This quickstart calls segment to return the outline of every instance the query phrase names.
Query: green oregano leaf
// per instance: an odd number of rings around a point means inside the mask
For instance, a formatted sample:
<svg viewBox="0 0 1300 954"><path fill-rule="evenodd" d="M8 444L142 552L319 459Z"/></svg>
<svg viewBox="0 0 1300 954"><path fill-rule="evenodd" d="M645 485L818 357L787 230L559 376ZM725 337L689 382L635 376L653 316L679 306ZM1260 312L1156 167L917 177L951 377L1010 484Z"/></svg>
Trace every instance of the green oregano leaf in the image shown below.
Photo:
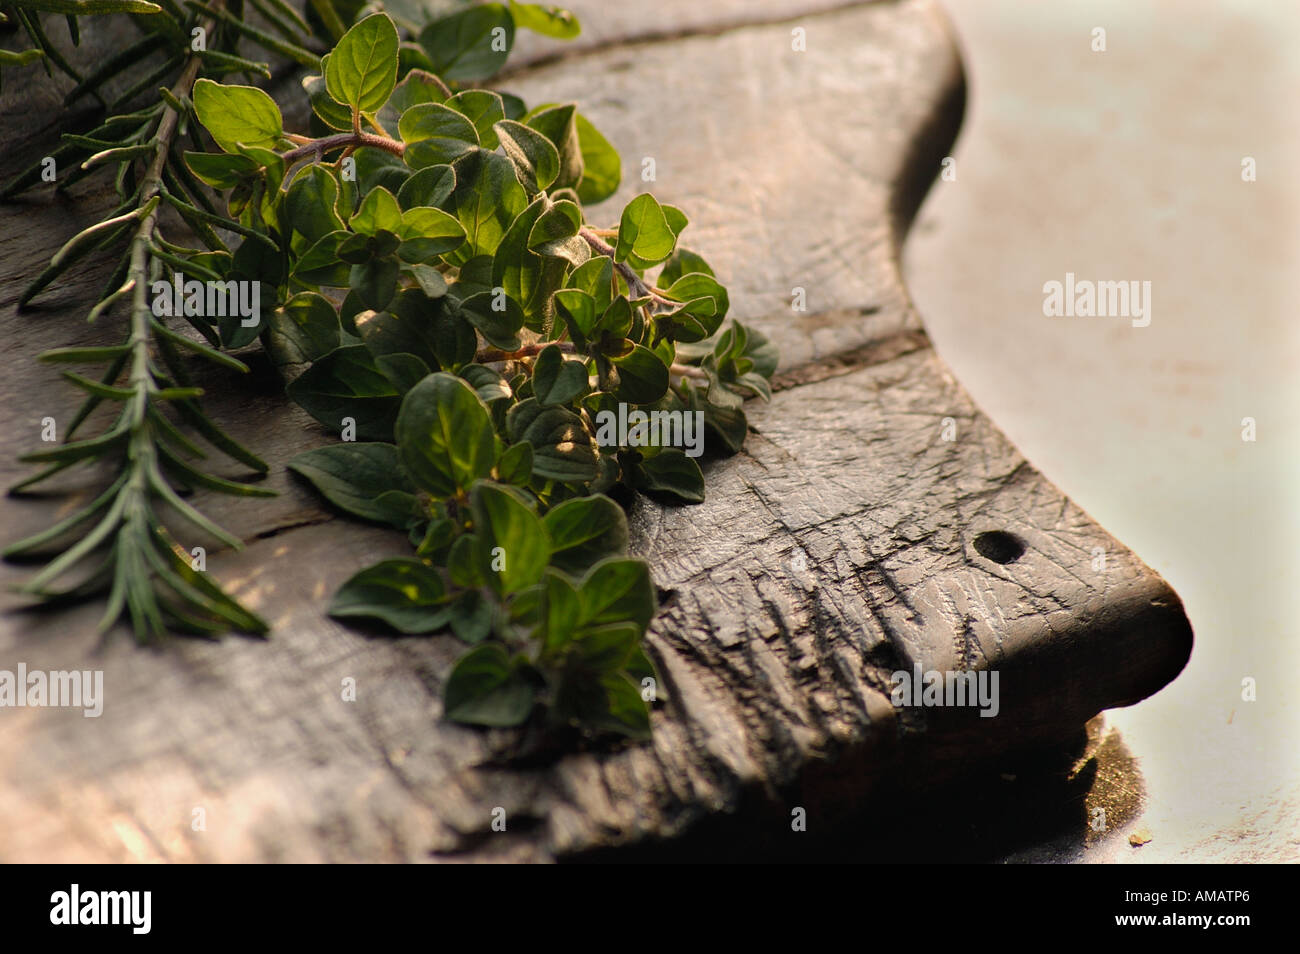
<svg viewBox="0 0 1300 954"><path fill-rule="evenodd" d="M535 614L538 634L541 638L541 652L544 657L561 657L564 649L579 631L583 622L581 598L573 582L563 573L548 567L541 585L537 589L538 603ZM517 609L522 600L516 600L513 608Z"/></svg>
<svg viewBox="0 0 1300 954"><path fill-rule="evenodd" d="M596 204L608 198L616 192L621 182L622 172L620 155L589 120L580 113L575 113L575 122L583 164L583 172L577 188L579 197L584 204Z"/></svg>
<svg viewBox="0 0 1300 954"><path fill-rule="evenodd" d="M337 130L346 130L352 127L350 108L337 101L330 95L325 77L321 75L304 77L301 83L308 96L313 113L327 126ZM327 67L329 55L322 58L322 70Z"/></svg>
<svg viewBox="0 0 1300 954"><path fill-rule="evenodd" d="M414 388L421 381L430 374L429 364L421 357L408 353L396 352L375 357L376 364L399 392L404 395Z"/></svg>
<svg viewBox="0 0 1300 954"><path fill-rule="evenodd" d="M588 389L588 374L585 363L580 360L566 360L559 345L549 345L539 354L534 365L533 382L536 399L543 405L567 404L586 393Z"/></svg>
<svg viewBox="0 0 1300 954"><path fill-rule="evenodd" d="M409 68L400 62L401 48L399 48L399 73L403 78L396 85L388 101L378 114L377 118L390 135L397 135L400 116L411 107L424 103L444 103L452 95L450 90L440 78L423 67Z"/></svg>
<svg viewBox="0 0 1300 954"><path fill-rule="evenodd" d="M459 369L458 374L470 384L483 402L491 409L500 401L509 400L513 394L510 385L501 374L489 367L477 364L470 364ZM494 415L494 421L498 419Z"/></svg>
<svg viewBox="0 0 1300 954"><path fill-rule="evenodd" d="M288 464L289 469L303 476L331 503L348 513L369 520L403 528L416 512L415 489L400 468L396 446L379 442L344 442L299 453Z"/></svg>
<svg viewBox="0 0 1300 954"><path fill-rule="evenodd" d="M604 558L621 554L626 551L629 535L626 517L621 507L607 496L595 495L589 497L573 499L561 503L546 514L543 522L553 550L552 564L573 574L581 574Z"/></svg>
<svg viewBox="0 0 1300 954"><path fill-rule="evenodd" d="M521 307L514 299L495 291L484 291L471 296L460 303L458 313L483 335L484 339L491 344L506 351L512 351L520 347L519 333L524 324L525 316Z"/></svg>
<svg viewBox="0 0 1300 954"><path fill-rule="evenodd" d="M515 23L506 7L498 3L486 3L446 16L427 25L419 35L419 41L429 58L432 71L447 80L472 81L484 79L498 72L505 63L513 46Z"/></svg>
<svg viewBox="0 0 1300 954"><path fill-rule="evenodd" d="M309 247L298 259L294 266L293 273L294 278L305 283L312 283L323 286L343 286L347 284L349 272L348 265L340 259L340 250L346 242L352 239L353 235L345 230L339 230L323 236Z"/></svg>
<svg viewBox="0 0 1300 954"><path fill-rule="evenodd" d="M446 717L456 722L494 727L507 727L521 724L526 720L534 704L535 689L518 666L514 664L503 647L493 643L485 643L470 650L457 663L448 678L444 702Z"/></svg>
<svg viewBox="0 0 1300 954"><path fill-rule="evenodd" d="M358 210L351 219L349 225L354 232L372 236L381 229L397 234L402 226L402 210L395 196L387 188L377 187L369 191Z"/></svg>
<svg viewBox="0 0 1300 954"><path fill-rule="evenodd" d="M398 33L392 21L386 14L376 13L358 22L340 39L325 65L325 76L328 94L336 101L360 113L375 113L386 103L396 84L398 63Z"/></svg>
<svg viewBox="0 0 1300 954"><path fill-rule="evenodd" d="M354 325L365 346L375 358L393 354L406 354L420 357L427 365L434 366L440 364L436 356L434 335L413 301L411 291L403 291L397 295L387 310L363 310L354 317Z"/></svg>
<svg viewBox="0 0 1300 954"><path fill-rule="evenodd" d="M237 154L206 153L186 152L184 158L187 166L200 181L217 189L233 189L246 179L257 174L262 167L255 161L249 157Z"/></svg>
<svg viewBox="0 0 1300 954"><path fill-rule="evenodd" d="M337 212L336 203L338 192L337 182L327 170L318 165L312 165L301 171L290 184L284 200L286 224L297 232L310 244L318 241L327 234L344 229L344 224Z"/></svg>
<svg viewBox="0 0 1300 954"><path fill-rule="evenodd" d="M389 440L400 403L398 392L378 367L365 347L360 344L339 348L314 364L288 386L289 396L319 421L340 433L351 422L359 439Z"/></svg>
<svg viewBox="0 0 1300 954"><path fill-rule="evenodd" d="M537 513L518 489L481 480L471 489L470 502L476 534L480 539L479 552L483 576L498 594L516 593L539 581L550 559L549 541Z"/></svg>
<svg viewBox="0 0 1300 954"><path fill-rule="evenodd" d="M525 121L526 125L546 137L556 148L559 159L559 171L553 182L554 189L571 189L577 187L584 173L583 158L576 120L576 106L571 104L540 107L528 115Z"/></svg>
<svg viewBox="0 0 1300 954"><path fill-rule="evenodd" d="M489 411L471 387L459 377L444 372L432 373L403 398L395 430L401 461L419 488L442 499L468 491L475 481L489 475L496 460L496 439Z"/></svg>
<svg viewBox="0 0 1300 954"><path fill-rule="evenodd" d="M649 710L639 688L625 673L607 672L598 679L606 695L606 707L604 712L589 714L588 724L622 734L634 739L646 739L650 737L651 731Z"/></svg>
<svg viewBox="0 0 1300 954"><path fill-rule="evenodd" d="M589 260L592 254L589 244L579 236L582 225L582 210L575 202L562 200L552 204L543 211L531 228L527 240L528 248L542 255L562 258L575 266L581 266Z"/></svg>
<svg viewBox="0 0 1300 954"><path fill-rule="evenodd" d="M283 138L283 122L279 108L267 93L255 87L219 84L204 77L195 83L193 94L194 107L200 121L220 147L227 153L237 153L239 144L272 148Z"/></svg>
<svg viewBox="0 0 1300 954"><path fill-rule="evenodd" d="M667 289L678 279L684 275L698 272L710 277L715 277L714 272L700 255L683 247L679 244L671 257L665 264L656 281L657 288Z"/></svg>
<svg viewBox="0 0 1300 954"><path fill-rule="evenodd" d="M451 165L441 164L422 168L404 182L397 194L397 198L403 210L418 207L440 207L452 193L456 183L455 171Z"/></svg>
<svg viewBox="0 0 1300 954"><path fill-rule="evenodd" d="M532 475L533 454L531 445L527 443L520 443L511 446L505 450L497 464L496 475L501 482L518 486L526 486Z"/></svg>
<svg viewBox="0 0 1300 954"><path fill-rule="evenodd" d="M432 166L449 164L480 145L478 132L471 121L462 114L440 103L426 103L412 107L402 114L399 123L399 132L407 147L405 158L412 168L419 169Z"/></svg>
<svg viewBox="0 0 1300 954"><path fill-rule="evenodd" d="M494 129L507 156L514 165L517 177L530 196L545 190L554 182L560 171L560 157L556 147L541 133L521 123L504 119L495 124Z"/></svg>
<svg viewBox="0 0 1300 954"><path fill-rule="evenodd" d="M528 207L517 216L498 244L493 259L492 281L494 286L503 289L510 300L518 303L531 327L539 329L552 293L558 289L563 279L564 263L554 258L545 257L530 250L528 246L529 237L535 225L550 205L550 199L540 194Z"/></svg>
<svg viewBox="0 0 1300 954"><path fill-rule="evenodd" d="M323 357L340 345L340 326L336 309L325 297L313 292L300 292L272 312L266 331L266 346L276 364L280 366L306 364Z"/></svg>
<svg viewBox="0 0 1300 954"><path fill-rule="evenodd" d="M491 633L494 615L494 607L482 595L479 591L471 589L463 593L451 606L450 626L456 637L467 643L476 644L487 638Z"/></svg>
<svg viewBox="0 0 1300 954"><path fill-rule="evenodd" d="M356 617L379 620L401 633L418 634L433 632L447 624L450 614L446 601L445 587L439 574L421 561L413 559L389 559L361 571L345 582L336 594L329 608L329 615L340 618Z"/></svg>
<svg viewBox="0 0 1300 954"><path fill-rule="evenodd" d="M500 143L494 127L497 122L506 119L504 102L500 94L490 90L470 89L461 91L450 97L445 102L447 106L459 112L472 122L477 133L479 142L486 149L495 150Z"/></svg>
<svg viewBox="0 0 1300 954"><path fill-rule="evenodd" d="M452 264L461 265L477 255L492 255L509 227L528 204L527 196L516 178L512 164L507 157L475 148L455 162L456 185L444 209L457 217L466 231L466 244L448 259Z"/></svg>
<svg viewBox="0 0 1300 954"><path fill-rule="evenodd" d="M628 354L612 359L618 370L618 387L616 393L618 398L631 404L651 404L663 397L669 386L669 371L660 358L648 349L636 344Z"/></svg>
<svg viewBox="0 0 1300 954"><path fill-rule="evenodd" d="M663 448L656 454L640 461L636 473L636 483L638 488L648 492L667 494L684 503L692 504L704 502L705 496L704 478L696 461L677 448Z"/></svg>
<svg viewBox="0 0 1300 954"><path fill-rule="evenodd" d="M617 672L623 668L638 644L642 633L641 628L634 623L615 623L602 626L586 627L573 642L573 654L583 669L600 673Z"/></svg>
<svg viewBox="0 0 1300 954"><path fill-rule="evenodd" d="M657 608L656 592L645 561L618 557L610 557L595 564L582 579L579 588L583 605L583 620L593 624L633 622L644 632Z"/></svg>
<svg viewBox="0 0 1300 954"><path fill-rule="evenodd" d="M563 407L544 407L532 397L513 405L507 416L507 426L512 442L527 441L533 448L533 475L548 479L581 484L597 477L597 456L591 436L577 415Z"/></svg>
<svg viewBox="0 0 1300 954"><path fill-rule="evenodd" d="M688 220L684 212L678 207L666 204L660 205L667 222L674 235L679 236L688 224Z"/></svg>
<svg viewBox="0 0 1300 954"><path fill-rule="evenodd" d="M567 326L570 336L579 349L586 349L588 340L595 334L599 317L596 303L591 294L579 288L568 288L557 291L553 297L557 311Z"/></svg>
<svg viewBox="0 0 1300 954"><path fill-rule="evenodd" d="M390 255L381 254L365 262L353 266L349 274L349 282L367 308L378 310L385 309L396 293L400 267L398 259ZM396 237L387 232L381 232L375 237L384 242L385 236L396 248Z"/></svg>
<svg viewBox="0 0 1300 954"><path fill-rule="evenodd" d="M615 258L619 262L629 262L634 268L647 268L666 260L675 248L676 238L658 201L651 194L643 193L632 200L623 210L620 222Z"/></svg>
<svg viewBox="0 0 1300 954"><path fill-rule="evenodd" d="M438 208L423 206L418 206L402 212L397 234L403 240L397 254L405 261L413 263L430 262L462 245L466 236L465 229L456 218Z"/></svg>
<svg viewBox="0 0 1300 954"><path fill-rule="evenodd" d="M511 0L509 6L517 27L528 29L543 35L559 39L573 39L581 33L581 26L576 16L567 10L556 6L532 3L521 3Z"/></svg>

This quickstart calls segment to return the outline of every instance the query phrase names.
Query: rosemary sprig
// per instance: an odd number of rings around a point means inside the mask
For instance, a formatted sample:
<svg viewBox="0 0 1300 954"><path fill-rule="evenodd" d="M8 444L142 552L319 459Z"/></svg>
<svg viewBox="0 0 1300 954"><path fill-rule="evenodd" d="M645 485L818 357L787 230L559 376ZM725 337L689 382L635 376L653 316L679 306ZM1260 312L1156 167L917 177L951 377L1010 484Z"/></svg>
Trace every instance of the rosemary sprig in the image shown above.
<svg viewBox="0 0 1300 954"><path fill-rule="evenodd" d="M268 466L218 427L196 404L202 390L190 386L179 352L183 348L228 368L248 371L244 363L169 329L151 308L148 289L171 256L160 233L159 211L164 200L176 201L165 185L168 166L178 164L173 152L190 91L209 58L192 51L163 103L147 114L146 124L99 152L83 166L107 165L127 169L124 206L70 240L22 297L23 305L87 252L129 236L124 271L91 310L91 321L119 302L130 302L128 334L123 344L102 348L64 348L42 354L45 362L107 364L107 370L95 379L64 371L65 378L89 394L58 447L29 454L23 460L48 466L12 489L19 492L80 463L112 461L117 469L106 490L85 508L3 551L5 558L34 556L76 535L75 539L20 589L47 602L107 593L107 605L100 624L101 633L125 615L141 642L171 630L210 635L233 629L258 635L268 629L265 622L224 592L176 541L161 518L165 511L233 549L242 543L186 502L177 491L198 487L247 496L269 496L273 492L206 473L189 462L206 455L169 417L168 407L214 447L262 474ZM98 436L72 441L75 432L104 400L121 404L113 423ZM143 177L132 187L134 165L146 161ZM96 131L105 137L115 124L112 119ZM70 585L59 583L89 564ZM212 20L202 24L211 33Z"/></svg>

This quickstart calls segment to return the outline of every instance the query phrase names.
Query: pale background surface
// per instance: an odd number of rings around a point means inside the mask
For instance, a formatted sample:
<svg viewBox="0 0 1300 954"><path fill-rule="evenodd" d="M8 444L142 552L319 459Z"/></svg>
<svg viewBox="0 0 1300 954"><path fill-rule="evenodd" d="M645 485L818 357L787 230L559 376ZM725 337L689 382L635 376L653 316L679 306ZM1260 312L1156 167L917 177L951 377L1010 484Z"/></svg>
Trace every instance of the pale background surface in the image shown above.
<svg viewBox="0 0 1300 954"><path fill-rule="evenodd" d="M963 51L971 91L963 129L955 149L957 181L936 181L904 250L906 280L940 353L975 399L1034 465L1175 586L1198 637L1189 667L1168 689L1132 708L1106 714L1136 758L1140 779L1112 770L1106 784L1146 791L1145 811L1085 850L1075 839L1015 856L1106 861L1300 861L1300 702L1294 687L1300 656L1297 620L1300 459L1300 351L1295 286L1300 258L1300 132L1294 109L1300 82L1300 5L1283 2L1026 2L1018 0L944 0ZM1044 318L1042 285L1069 272L1081 279L1152 281L1152 322L1140 329L1121 319ZM1135 850L1123 835L1144 826L1153 841ZM1242 702L1241 680L1258 680L1258 702ZM1090 51L1092 29L1106 28L1107 52ZM1257 420L1258 441L1242 442L1242 417ZM1257 161L1257 182L1241 181L1242 157Z"/></svg>
<svg viewBox="0 0 1300 954"><path fill-rule="evenodd" d="M1203 860L1298 856L1296 740L1300 709L1289 697L1297 650L1286 599L1295 591L1295 396L1296 333L1291 333L1296 214L1294 105L1296 17L1280 5L1091 6L957 1L953 11L973 89L954 182L939 182L908 247L910 283L937 344L961 380L1032 460L1177 587L1200 636L1192 665L1165 693L1110 718L1139 762L1135 771L1119 744L1102 745L1088 802L1115 808L1111 834L1096 839L1073 828L1061 837L1023 838L1016 859ZM226 395L226 415L243 437L277 455L278 509L239 509L232 528L258 542L220 572L282 611L280 635L265 646L234 640L148 655L119 639L105 658L121 682L131 756L85 734L79 715L0 735L10 752L34 752L0 819L18 818L17 804L35 812L2 846L13 857L63 857L371 860L428 853L439 806L438 837L474 837L475 798L444 795L462 766L488 764L480 739L429 730L431 675L451 666L447 641L378 645L323 619L319 604L357 566L407 547L392 535L352 525L347 536L279 466L293 450L321 440L301 411L257 417L269 396L251 389ZM830 15L838 29L822 63L809 56L803 76L835 89L837 110L862 148L838 148L844 179L792 175L777 159L800 151L798 120L822 120L814 109L780 111L791 135L750 144L738 166L771 173L771 200L744 204L697 175L721 140L670 134L701 120L677 87L611 81L669 104L653 110L634 95L591 97L585 76L568 79L627 158L670 144L664 195L699 213L700 242L714 260L778 262L780 281L733 266L733 306L747 293L746 315L772 317L796 276L821 298L852 306L877 300L887 241L881 184L892 181L888 142L873 141L943 77L890 72L909 31L887 34L895 3ZM1041 317L1041 284L1072 270L1082 277L1153 281L1153 326ZM667 22L698 31L723 16L730 61L707 39L681 39L697 70L768 62L759 30L730 19L756 15L751 0L710 0ZM15 633L62 669L81 666L94 606L75 625L62 618ZM914 829L865 812L866 837L840 839L849 854L881 846L881 827L917 836L953 815L962 824L989 811L962 791ZM60 203L14 211L49 247L34 250L23 231L0 229L15 249L48 256L86 205ZM332 706L342 673L384 684L383 702L346 715L335 706L303 719L327 695ZM49 375L29 360L40 348L36 323L4 340L29 377L9 380L14 394ZM824 246L749 229L766 214L815 221L827 235ZM201 801L237 835L205 844L190 835L190 809ZM666 18L662 7L623 0L585 21L618 31L617 16ZM837 6L836 0L763 0L775 18ZM1023 799L1009 813L1015 834L1051 806ZM1242 704L1238 685L1246 674L1260 679L1260 702ZM1148 793L1142 817L1121 813L1125 791ZM681 61L649 56L636 61L673 78ZM1107 26L1110 52L1090 53L1089 30ZM1240 182L1241 155L1258 159L1260 182ZM1260 441L1241 444L1240 418L1259 420ZM802 346L845 345L846 330L827 326L825 337ZM900 62L938 70L949 58L913 54ZM1155 840L1130 850L1124 835L1147 825ZM790 95L781 73L766 69L765 88ZM558 97L561 68L534 78ZM872 321L903 314L900 291ZM102 284L99 274L63 298L64 305ZM8 409L15 420L34 414L31 398ZM333 553L331 576L323 577L319 555ZM628 800L598 817L625 817ZM438 807L417 793L439 791Z"/></svg>

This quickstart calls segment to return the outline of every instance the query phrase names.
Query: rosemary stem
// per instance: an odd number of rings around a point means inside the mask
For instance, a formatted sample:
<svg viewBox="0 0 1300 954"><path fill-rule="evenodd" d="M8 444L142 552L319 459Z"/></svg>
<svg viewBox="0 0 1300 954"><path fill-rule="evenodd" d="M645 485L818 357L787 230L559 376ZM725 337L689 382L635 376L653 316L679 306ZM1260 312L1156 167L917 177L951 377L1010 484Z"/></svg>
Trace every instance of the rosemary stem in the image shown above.
<svg viewBox="0 0 1300 954"><path fill-rule="evenodd" d="M131 428L128 464L132 469L131 486L142 494L147 489L147 475L155 460L155 450L147 416L151 396L157 388L149 367L152 311L149 300L149 266L160 201L141 220L132 237L128 281L133 286L129 346L131 350L130 384L135 393L126 410ZM143 206L153 201L163 192L166 163L181 115L168 103L164 108L154 137L155 151L140 186L138 202ZM192 53L171 91L177 102L188 97L202 67L202 56ZM209 20L204 25L205 30L211 30L215 21ZM220 9L225 0L217 0L213 7Z"/></svg>
<svg viewBox="0 0 1300 954"><path fill-rule="evenodd" d="M133 384L152 382L148 367L148 351L151 311L148 299L148 266L154 231L157 223L158 209L156 205L140 222L133 237L129 275L134 282L130 346L133 350L131 380ZM138 203L145 205L162 192L165 163L181 117L171 105L165 105L154 139L155 151L140 188ZM202 57L193 53L171 91L178 101L188 96L202 66ZM204 29L211 30L214 21L207 21ZM219 10L224 0L219 0L214 6Z"/></svg>

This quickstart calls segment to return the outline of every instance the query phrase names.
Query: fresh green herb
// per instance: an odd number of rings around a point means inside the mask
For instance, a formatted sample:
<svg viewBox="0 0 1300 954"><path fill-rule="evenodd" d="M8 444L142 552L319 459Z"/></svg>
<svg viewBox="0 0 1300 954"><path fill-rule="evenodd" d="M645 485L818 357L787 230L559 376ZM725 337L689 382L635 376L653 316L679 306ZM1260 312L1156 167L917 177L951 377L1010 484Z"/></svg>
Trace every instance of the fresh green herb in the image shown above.
<svg viewBox="0 0 1300 954"><path fill-rule="evenodd" d="M133 112L115 113L84 134L68 136L52 157L55 163L82 162L59 182L62 189L96 168L117 167L115 186L120 204L104 220L71 238L19 299L22 307L92 251L110 246L120 249L120 262L89 316L92 322L120 304L127 313L124 342L107 348L61 348L41 355L43 361L105 366L94 378L65 370L64 377L89 395L54 447L29 454L23 459L45 467L10 490L17 493L78 465L109 463L114 473L106 489L92 503L43 531L4 549L7 558L29 558L61 545L66 547L22 587L43 600L57 601L107 593L101 630L126 615L140 640L174 631L213 635L232 629L257 634L268 628L261 619L224 593L202 570L203 563L176 543L163 520L164 512L229 546L242 544L186 502L180 494L197 487L246 496L267 496L262 488L213 475L193 465L206 454L178 425L188 425L212 446L258 475L268 466L204 414L180 353L190 352L229 369L247 372L245 363L218 350L230 329L191 315L185 315L206 341L181 334L159 316L150 301L150 287L170 262L187 275L217 276L213 267L234 260L208 225L237 225L194 205L196 184L181 162L179 145L191 89L207 62L193 51L178 68L174 84L157 102ZM55 10L71 15L124 12L151 14L176 31L206 31L216 52L230 39L208 19L181 18L138 0L87 0L52 4L47 0L17 0L20 15L37 49L52 50L32 11ZM181 209L221 251L192 255L165 239L160 212L165 204ZM97 407L107 401L121 407L99 434L74 440ZM110 71L84 78L68 67L77 84L69 99L97 90ZM40 180L41 162L15 179L2 194L10 195Z"/></svg>
<svg viewBox="0 0 1300 954"><path fill-rule="evenodd" d="M167 399L195 416L194 395L174 367L166 377L152 363L184 346L230 364L224 351L259 340L286 377L289 396L343 439L297 456L289 465L338 509L406 532L415 555L365 568L340 587L329 612L407 635L450 631L471 646L447 679L444 710L453 721L490 726L519 725L542 705L555 722L642 738L649 732L649 703L664 695L640 642L656 611L656 591L645 561L629 558L626 511L638 491L685 504L704 500L700 452L735 453L745 436L744 398L767 398L777 355L762 334L727 319L728 295L702 257L680 244L687 216L646 193L631 199L610 229L593 228L583 208L613 196L621 180L619 155L573 103L528 108L515 97L478 86L504 65L518 27L567 38L580 29L571 13L534 4L476 4L423 25L379 13L359 14L349 28L341 5L314 1L306 18L275 17L297 50L327 36L333 45L302 83L314 117L308 134L286 133L278 105L259 88L198 77L213 58L196 57L157 109L156 152L123 223L135 233L127 275L133 297L131 336L122 348L75 356L110 363L91 399L121 398L124 416L79 456L121 455L123 474L93 506L102 526L41 572L35 592L133 519L110 555L131 582L110 609L155 627L143 594L170 586L176 595L160 605L167 625L189 620L196 604L236 628L262 628L200 573L147 561L144 543L167 539L150 506L158 500L184 508L170 484L252 489L198 473L181 460L184 436L156 406ZM260 283L264 318L257 327L190 319L213 348L173 331L149 309L145 279L173 269L195 279ZM157 236L159 203L175 208L208 244L207 251L180 249ZM194 116L220 150L174 153L171 126ZM229 23L218 6L191 5L217 25ZM119 387L124 355L142 370ZM107 160L126 167L143 160L120 153ZM72 244L96 244L97 231Z"/></svg>

